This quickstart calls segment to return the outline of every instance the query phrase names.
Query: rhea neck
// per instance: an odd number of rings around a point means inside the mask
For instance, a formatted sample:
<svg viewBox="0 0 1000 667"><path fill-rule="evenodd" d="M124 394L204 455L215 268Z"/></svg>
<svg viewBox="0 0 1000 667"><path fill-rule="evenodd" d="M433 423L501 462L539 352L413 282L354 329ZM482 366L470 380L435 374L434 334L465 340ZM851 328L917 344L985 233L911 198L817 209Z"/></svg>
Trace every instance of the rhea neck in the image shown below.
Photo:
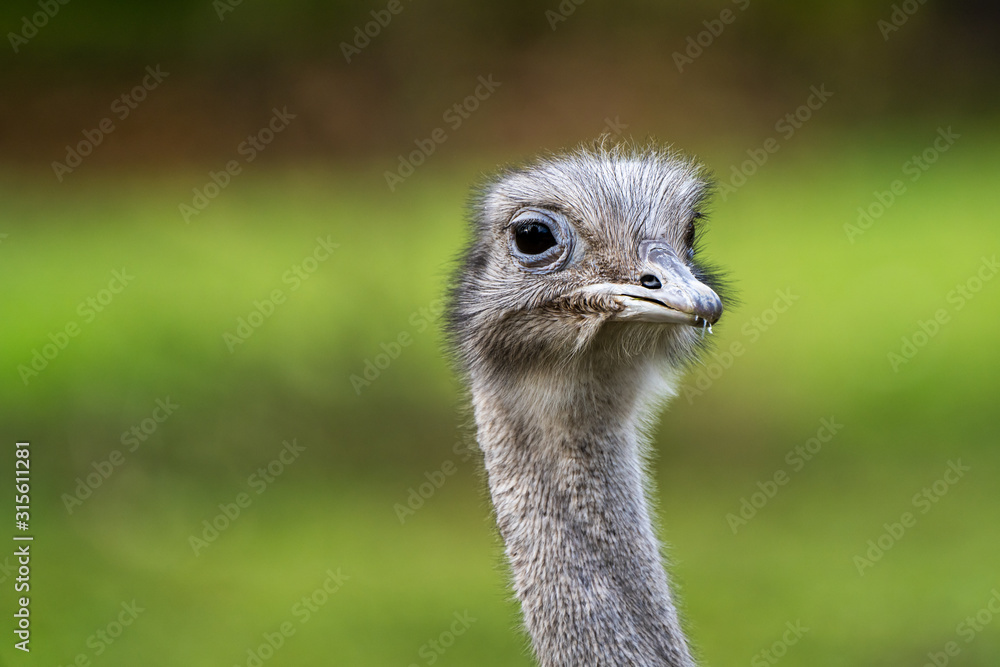
<svg viewBox="0 0 1000 667"><path fill-rule="evenodd" d="M652 390L653 377L637 365L619 363L579 362L505 373L502 383L495 374L473 374L472 387L480 445L484 453L490 490L528 632L541 666L610 665L690 667L694 664L677 618L644 493L644 474L638 440L638 424L646 392Z"/></svg>

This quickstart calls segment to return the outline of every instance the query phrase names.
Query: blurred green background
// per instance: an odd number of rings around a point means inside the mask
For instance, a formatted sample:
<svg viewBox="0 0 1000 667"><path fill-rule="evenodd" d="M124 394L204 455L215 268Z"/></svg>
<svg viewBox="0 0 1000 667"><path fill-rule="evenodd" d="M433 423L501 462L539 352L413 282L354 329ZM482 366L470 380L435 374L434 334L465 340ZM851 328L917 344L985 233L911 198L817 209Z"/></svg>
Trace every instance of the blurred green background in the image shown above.
<svg viewBox="0 0 1000 667"><path fill-rule="evenodd" d="M719 177L706 253L729 270L742 300L715 329L716 352L693 369L656 430L658 515L692 639L705 665L996 665L1000 654L1000 459L996 410L1000 295L996 183L1000 162L998 9L984 2L623 3L293 2L40 3L17 0L0 8L7 45L0 77L0 312L3 316L0 412L11 472L15 440L32 442L31 654L14 650L14 545L0 558L6 665L530 665L459 387L444 359L437 315L452 260L462 243L468 187L499 164L611 133L642 140L652 136L699 156ZM400 184L386 180L438 127L446 137ZM257 151L242 144L271 123L275 108L294 116ZM781 642L788 623L809 629L792 646ZM500 85L471 103L481 76ZM822 419L841 425L829 439Z"/></svg>

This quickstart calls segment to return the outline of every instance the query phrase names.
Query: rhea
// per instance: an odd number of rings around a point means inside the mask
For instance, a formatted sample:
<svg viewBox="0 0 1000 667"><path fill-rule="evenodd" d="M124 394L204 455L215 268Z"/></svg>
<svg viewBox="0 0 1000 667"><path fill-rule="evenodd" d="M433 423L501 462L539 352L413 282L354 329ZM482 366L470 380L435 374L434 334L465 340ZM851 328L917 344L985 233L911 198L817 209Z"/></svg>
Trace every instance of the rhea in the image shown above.
<svg viewBox="0 0 1000 667"><path fill-rule="evenodd" d="M599 665L690 667L695 664L680 623L651 519L645 463L649 421L663 400L672 394L685 367L705 345L705 330L718 321L723 309L718 275L702 262L697 247L709 182L698 163L659 146L598 145L541 157L523 166L503 169L480 189L472 206L470 240L452 282L447 318L450 343L471 395L479 446L483 453L490 495L526 626L538 661L544 667Z"/></svg>

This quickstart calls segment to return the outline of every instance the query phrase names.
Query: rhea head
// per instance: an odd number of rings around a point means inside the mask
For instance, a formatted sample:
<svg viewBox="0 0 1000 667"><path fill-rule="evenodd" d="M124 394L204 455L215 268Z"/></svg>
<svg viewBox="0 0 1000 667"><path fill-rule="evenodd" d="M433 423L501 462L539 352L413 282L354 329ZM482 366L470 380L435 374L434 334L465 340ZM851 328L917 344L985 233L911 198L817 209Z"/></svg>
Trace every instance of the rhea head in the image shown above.
<svg viewBox="0 0 1000 667"><path fill-rule="evenodd" d="M709 188L704 170L695 162L661 147L597 146L541 158L522 167L503 170L480 190L472 209L472 237L453 285L448 327L461 366L472 378L484 374L495 382L533 368L600 367L636 368L652 364L668 374L684 364L701 347L705 333L721 317L720 278L699 258L699 241L704 220L703 211Z"/></svg>

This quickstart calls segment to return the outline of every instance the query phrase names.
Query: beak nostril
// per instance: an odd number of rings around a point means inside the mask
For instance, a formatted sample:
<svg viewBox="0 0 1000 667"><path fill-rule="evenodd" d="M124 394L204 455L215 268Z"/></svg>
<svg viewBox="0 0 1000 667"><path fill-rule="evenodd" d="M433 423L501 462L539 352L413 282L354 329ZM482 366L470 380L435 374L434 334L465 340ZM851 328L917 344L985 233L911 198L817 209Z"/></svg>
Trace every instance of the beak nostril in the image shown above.
<svg viewBox="0 0 1000 667"><path fill-rule="evenodd" d="M639 281L642 286L648 289L659 289L663 286L660 281L656 276L650 274L646 274L640 277Z"/></svg>

